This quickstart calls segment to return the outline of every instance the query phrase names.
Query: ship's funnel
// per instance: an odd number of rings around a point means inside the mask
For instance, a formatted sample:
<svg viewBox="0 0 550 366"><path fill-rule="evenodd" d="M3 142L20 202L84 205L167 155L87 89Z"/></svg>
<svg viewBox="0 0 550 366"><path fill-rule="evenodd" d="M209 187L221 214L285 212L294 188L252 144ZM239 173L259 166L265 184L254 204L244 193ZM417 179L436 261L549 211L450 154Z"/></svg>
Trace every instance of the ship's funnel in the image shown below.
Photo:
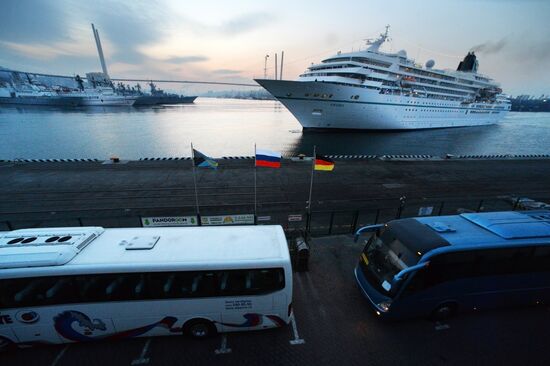
<svg viewBox="0 0 550 366"><path fill-rule="evenodd" d="M93 22L92 24L92 28L94 35L95 40L102 69L103 73L104 73L106 78L110 80L108 73L106 65L102 48L99 35L97 29L95 28Z"/></svg>
<svg viewBox="0 0 550 366"><path fill-rule="evenodd" d="M459 64L457 71L472 72L477 72L478 66L478 62L476 57L473 51L467 54L463 60Z"/></svg>

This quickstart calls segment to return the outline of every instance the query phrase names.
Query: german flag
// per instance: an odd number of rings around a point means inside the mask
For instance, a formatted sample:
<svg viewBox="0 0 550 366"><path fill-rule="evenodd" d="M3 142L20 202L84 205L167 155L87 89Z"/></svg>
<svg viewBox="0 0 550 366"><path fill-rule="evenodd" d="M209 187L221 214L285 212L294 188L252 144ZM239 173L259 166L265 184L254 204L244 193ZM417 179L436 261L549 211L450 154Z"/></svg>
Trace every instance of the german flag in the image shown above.
<svg viewBox="0 0 550 366"><path fill-rule="evenodd" d="M332 171L334 168L334 162L330 159L322 155L316 154L315 159L314 171L315 170L328 171Z"/></svg>

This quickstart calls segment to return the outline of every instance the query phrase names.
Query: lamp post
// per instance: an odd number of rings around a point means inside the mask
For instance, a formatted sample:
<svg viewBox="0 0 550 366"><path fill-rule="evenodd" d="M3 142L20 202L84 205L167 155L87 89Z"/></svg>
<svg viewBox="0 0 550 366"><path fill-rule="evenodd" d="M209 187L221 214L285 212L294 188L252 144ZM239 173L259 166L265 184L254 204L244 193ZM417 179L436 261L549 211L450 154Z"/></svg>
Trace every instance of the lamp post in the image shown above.
<svg viewBox="0 0 550 366"><path fill-rule="evenodd" d="M267 60L269 56L270 55L266 55L265 57L264 66L264 79L267 79Z"/></svg>

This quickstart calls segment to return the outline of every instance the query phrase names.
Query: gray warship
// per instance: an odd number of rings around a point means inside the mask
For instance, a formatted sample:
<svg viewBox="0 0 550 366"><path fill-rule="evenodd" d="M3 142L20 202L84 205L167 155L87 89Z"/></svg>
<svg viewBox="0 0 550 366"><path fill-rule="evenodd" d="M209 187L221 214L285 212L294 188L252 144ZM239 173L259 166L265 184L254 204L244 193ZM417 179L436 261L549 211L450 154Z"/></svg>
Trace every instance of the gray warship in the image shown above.
<svg viewBox="0 0 550 366"><path fill-rule="evenodd" d="M153 82L149 83L150 89L150 94L142 94L139 86L138 89L139 97L135 100L134 106L147 106L169 104L188 104L193 103L197 96L185 96L169 93L157 88Z"/></svg>

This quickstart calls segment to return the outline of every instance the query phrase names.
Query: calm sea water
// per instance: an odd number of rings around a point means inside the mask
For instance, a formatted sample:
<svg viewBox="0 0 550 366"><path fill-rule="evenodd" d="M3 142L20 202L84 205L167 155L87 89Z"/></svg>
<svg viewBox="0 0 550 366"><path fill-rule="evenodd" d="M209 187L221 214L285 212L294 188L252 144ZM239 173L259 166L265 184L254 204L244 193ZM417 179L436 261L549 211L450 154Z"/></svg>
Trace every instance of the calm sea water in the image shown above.
<svg viewBox="0 0 550 366"><path fill-rule="evenodd" d="M59 109L0 107L0 159L24 158L28 159L51 158L94 158L105 159L115 154L122 159L134 159L148 157L175 157L190 156L190 142L199 150L214 157L246 155L253 155L255 142L259 148L281 151L284 155L309 154L315 144L319 152L326 154L427 154L435 155L458 154L550 154L550 113L511 113L498 125L478 127L400 132L302 132L300 124L280 103L272 101L262 101L198 98L193 105L168 106L161 108L133 108Z"/></svg>

